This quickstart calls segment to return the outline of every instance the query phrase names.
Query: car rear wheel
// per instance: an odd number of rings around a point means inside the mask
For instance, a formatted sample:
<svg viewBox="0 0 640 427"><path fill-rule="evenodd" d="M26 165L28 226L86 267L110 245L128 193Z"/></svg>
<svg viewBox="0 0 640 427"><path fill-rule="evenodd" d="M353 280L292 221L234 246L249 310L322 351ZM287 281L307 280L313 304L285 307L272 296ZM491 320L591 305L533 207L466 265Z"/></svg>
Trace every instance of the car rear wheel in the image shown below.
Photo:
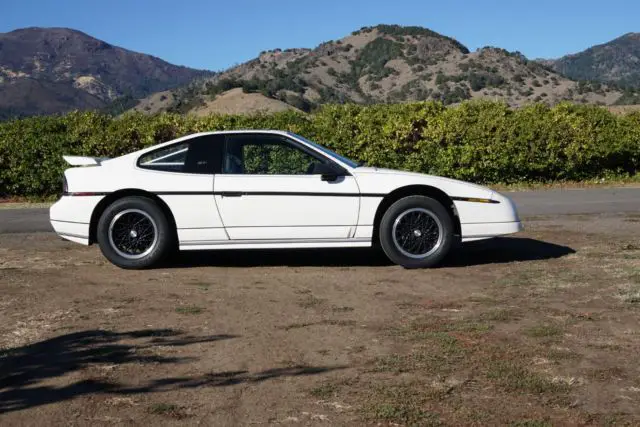
<svg viewBox="0 0 640 427"><path fill-rule="evenodd" d="M454 242L454 226L452 218L442 204L436 200L423 196L410 196L399 200L392 204L384 214L379 227L381 245L388 258L393 262L407 268L425 268L437 265L445 258L450 251Z"/></svg>
<svg viewBox="0 0 640 427"><path fill-rule="evenodd" d="M108 206L100 217L97 229L97 238L101 251L108 260L119 267L127 269L139 269L148 268L156 265L164 259L174 245L173 238L167 219L161 209L153 200L143 197L134 196L120 199Z"/></svg>

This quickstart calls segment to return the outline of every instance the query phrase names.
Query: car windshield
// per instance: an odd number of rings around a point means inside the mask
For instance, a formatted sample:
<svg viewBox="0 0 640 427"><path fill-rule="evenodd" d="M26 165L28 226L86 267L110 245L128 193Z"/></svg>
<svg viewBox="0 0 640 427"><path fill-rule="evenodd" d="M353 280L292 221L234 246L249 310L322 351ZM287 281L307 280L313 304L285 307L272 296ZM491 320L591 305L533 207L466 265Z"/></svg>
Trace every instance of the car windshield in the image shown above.
<svg viewBox="0 0 640 427"><path fill-rule="evenodd" d="M322 146L299 135L292 134L297 138L318 149L329 156L349 166L349 167L356 168L363 165L359 163L338 154L327 148Z"/></svg>

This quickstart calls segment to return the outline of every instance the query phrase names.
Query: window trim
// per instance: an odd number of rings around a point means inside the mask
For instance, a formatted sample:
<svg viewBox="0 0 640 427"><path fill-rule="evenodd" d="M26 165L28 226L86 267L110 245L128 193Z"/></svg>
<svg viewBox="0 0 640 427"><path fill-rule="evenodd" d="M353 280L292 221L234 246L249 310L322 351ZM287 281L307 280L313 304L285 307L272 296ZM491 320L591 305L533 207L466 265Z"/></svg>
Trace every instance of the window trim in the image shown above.
<svg viewBox="0 0 640 427"><path fill-rule="evenodd" d="M310 177L317 176L314 174L244 174L225 173L224 169L225 160L228 150L229 138L248 136L246 137L259 136L281 141L287 143L300 150L306 154L318 160L323 160L328 163L339 169L344 176L352 176L351 172L342 165L320 151L317 151L309 147L293 138L281 134L277 134L256 132L243 132L239 133L231 133L225 134L224 146L222 156L222 167L220 175L234 176L261 177L277 176L280 177Z"/></svg>
<svg viewBox="0 0 640 427"><path fill-rule="evenodd" d="M224 141L219 141L218 143L223 145L222 152L224 156L226 145L226 135L211 133L206 134L200 134L192 135L191 137L183 138L172 143L163 145L163 146L143 152L136 158L135 165L136 168L144 171L149 171L159 173L168 173L173 175L178 174L197 176L208 176L213 177L217 173L197 173L191 172L156 169L142 165L141 163L141 159L146 156L175 146L185 144L189 147L191 143L198 139L208 137L223 137ZM222 165L220 165L220 171L222 171ZM188 147L187 152L188 154Z"/></svg>
<svg viewBox="0 0 640 427"><path fill-rule="evenodd" d="M141 162L140 165L141 167L147 169L147 168L152 169L145 166L150 164L157 165L172 165L177 163L163 162L156 162L159 160L165 159L172 156L183 153L187 153L189 149L189 145L185 148L177 151L161 156L143 164ZM154 153L152 152L146 154L140 157L141 160L147 154ZM183 143L188 144L187 141ZM186 154L185 159L186 161ZM166 148L168 147L163 147Z"/></svg>
<svg viewBox="0 0 640 427"><path fill-rule="evenodd" d="M345 157L323 145L309 139L301 135L288 131L286 133L289 137L315 151L327 157L347 170L352 170L361 166L355 160Z"/></svg>

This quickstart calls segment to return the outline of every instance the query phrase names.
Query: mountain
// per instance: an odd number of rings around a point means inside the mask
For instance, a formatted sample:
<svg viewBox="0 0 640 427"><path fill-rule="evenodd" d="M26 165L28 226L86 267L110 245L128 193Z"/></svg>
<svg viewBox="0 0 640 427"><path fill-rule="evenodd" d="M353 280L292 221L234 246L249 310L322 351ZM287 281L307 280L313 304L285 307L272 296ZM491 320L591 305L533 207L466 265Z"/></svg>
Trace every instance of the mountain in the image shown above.
<svg viewBox="0 0 640 427"><path fill-rule="evenodd" d="M559 59L547 62L554 70L572 79L579 80L597 81L616 84L623 86L640 88L640 33L629 33L610 42L592 47L580 53L565 56Z"/></svg>
<svg viewBox="0 0 640 427"><path fill-rule="evenodd" d="M212 76L212 73L170 64L158 58L117 47L78 31L64 28L26 28L0 34L0 116L47 114L64 112L74 109L89 109L102 108L120 97L139 98L155 92L183 85L198 77Z"/></svg>
<svg viewBox="0 0 640 427"><path fill-rule="evenodd" d="M263 98L276 99L299 109L306 110L325 103L377 103L437 100L450 104L473 98L501 99L515 106L535 101L555 103L565 100L589 103L612 104L621 98L622 93L605 85L591 85L570 80L543 64L529 60L519 53L491 47L472 52L456 40L420 27L404 27L393 25L381 25L373 27L365 27L340 40L323 43L314 49L277 49L263 52L256 58L211 77L165 94L162 100L145 99L136 109L142 111L156 112L165 110L183 112L197 111L205 108L230 89L242 87L244 92L260 94Z"/></svg>
<svg viewBox="0 0 640 427"><path fill-rule="evenodd" d="M632 102L639 99L640 87L638 76L640 35L629 34L606 45L597 46L580 54L545 62L531 61L519 53L488 46L473 52L454 39L420 27L405 27L394 25L380 25L361 29L342 39L323 43L315 48L279 49L262 52L254 59L220 73L197 70L170 64L158 58L117 47L78 31L61 28L27 28L0 34L0 119L15 116L60 113L75 109L101 109L118 113L134 106L136 110L152 113L163 111L202 114L231 112L235 113L295 109L308 111L324 103L378 103L438 100L450 104L473 98L501 99L515 106L535 101L553 104L565 100L609 105ZM637 84L639 90L623 91L614 83ZM578 83L575 79L601 81L606 83Z"/></svg>

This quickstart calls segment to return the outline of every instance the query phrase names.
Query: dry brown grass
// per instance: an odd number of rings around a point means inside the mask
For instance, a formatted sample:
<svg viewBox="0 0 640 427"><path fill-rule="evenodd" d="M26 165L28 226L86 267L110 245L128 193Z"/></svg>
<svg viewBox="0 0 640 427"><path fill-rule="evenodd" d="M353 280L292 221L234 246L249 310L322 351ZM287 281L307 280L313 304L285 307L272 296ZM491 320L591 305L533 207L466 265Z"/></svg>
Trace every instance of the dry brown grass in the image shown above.
<svg viewBox="0 0 640 427"><path fill-rule="evenodd" d="M612 106L606 107L612 112L618 114L627 114L627 113L640 111L640 105L625 105L623 106Z"/></svg>
<svg viewBox="0 0 640 427"><path fill-rule="evenodd" d="M215 99L206 101L204 106L197 108L191 112L197 116L207 116L213 114L243 114L272 113L289 110L296 110L294 107L281 101L267 97L259 93L244 93L242 88L236 88L218 95Z"/></svg>

